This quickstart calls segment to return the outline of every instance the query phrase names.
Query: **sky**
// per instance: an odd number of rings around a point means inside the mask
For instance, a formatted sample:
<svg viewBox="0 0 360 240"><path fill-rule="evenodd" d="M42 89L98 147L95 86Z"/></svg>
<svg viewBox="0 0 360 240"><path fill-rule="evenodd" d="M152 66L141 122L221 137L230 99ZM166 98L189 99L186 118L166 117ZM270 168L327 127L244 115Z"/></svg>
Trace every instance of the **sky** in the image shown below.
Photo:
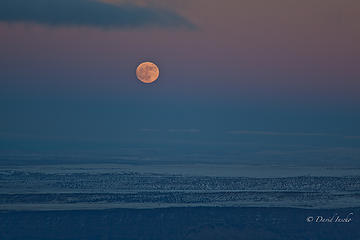
<svg viewBox="0 0 360 240"><path fill-rule="evenodd" d="M0 0L0 160L13 163L23 156L47 156L90 156L97 154L126 159L169 161L204 161L262 163L315 164L352 166L360 164L360 27L360 3L355 0L271 0L216 1L212 0L173 1L155 0L105 0ZM136 80L135 69L142 61L152 61L160 67L160 77L154 84L146 85Z"/></svg>

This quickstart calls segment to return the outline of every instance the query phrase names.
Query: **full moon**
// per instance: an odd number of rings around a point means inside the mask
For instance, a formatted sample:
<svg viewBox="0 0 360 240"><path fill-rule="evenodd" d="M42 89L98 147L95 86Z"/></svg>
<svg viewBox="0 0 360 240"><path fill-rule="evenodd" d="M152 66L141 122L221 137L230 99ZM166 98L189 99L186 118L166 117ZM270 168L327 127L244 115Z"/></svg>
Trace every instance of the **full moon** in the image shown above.
<svg viewBox="0 0 360 240"><path fill-rule="evenodd" d="M155 64L151 62L143 62L137 67L136 71L136 75L139 80L144 83L151 83L157 80L159 76L159 69L156 64Z"/></svg>

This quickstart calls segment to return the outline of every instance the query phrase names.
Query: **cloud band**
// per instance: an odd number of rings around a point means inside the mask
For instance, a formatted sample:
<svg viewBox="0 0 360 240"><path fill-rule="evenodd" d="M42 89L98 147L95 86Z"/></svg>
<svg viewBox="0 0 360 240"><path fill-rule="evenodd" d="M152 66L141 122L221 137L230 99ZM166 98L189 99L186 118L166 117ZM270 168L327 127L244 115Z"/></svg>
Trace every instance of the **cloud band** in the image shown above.
<svg viewBox="0 0 360 240"><path fill-rule="evenodd" d="M29 22L38 24L42 24L54 26L84 26L106 28L127 28L152 26L165 27L175 27L194 28L194 25L183 17L174 12L165 9L137 6L133 4L113 5L108 3L91 0L0 0L0 21L7 22Z"/></svg>

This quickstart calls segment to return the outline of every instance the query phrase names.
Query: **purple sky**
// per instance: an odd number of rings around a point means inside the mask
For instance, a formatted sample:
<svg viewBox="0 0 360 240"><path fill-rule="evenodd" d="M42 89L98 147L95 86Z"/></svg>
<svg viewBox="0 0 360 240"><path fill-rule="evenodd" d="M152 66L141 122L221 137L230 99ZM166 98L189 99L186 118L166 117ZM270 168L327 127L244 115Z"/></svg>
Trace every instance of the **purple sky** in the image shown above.
<svg viewBox="0 0 360 240"><path fill-rule="evenodd" d="M319 1L224 1L220 4L216 1L207 1L198 0L185 2L139 1L140 6L154 6L168 9L183 17L196 26L196 30L178 27L147 26L107 29L89 26L58 26L33 24L28 22L4 21L0 22L1 43L0 47L1 85L3 89L30 92L60 90L74 92L86 89L91 92L105 94L122 94L129 91L136 93L138 86L134 84L134 70L137 64L143 60L153 60L160 66L161 76L158 86L160 94L185 94L190 87L195 95L217 91L225 95L255 95L273 97L272 95L301 98L349 100L358 102L360 86L360 30L357 23L360 22L360 4L356 1L323 0Z"/></svg>

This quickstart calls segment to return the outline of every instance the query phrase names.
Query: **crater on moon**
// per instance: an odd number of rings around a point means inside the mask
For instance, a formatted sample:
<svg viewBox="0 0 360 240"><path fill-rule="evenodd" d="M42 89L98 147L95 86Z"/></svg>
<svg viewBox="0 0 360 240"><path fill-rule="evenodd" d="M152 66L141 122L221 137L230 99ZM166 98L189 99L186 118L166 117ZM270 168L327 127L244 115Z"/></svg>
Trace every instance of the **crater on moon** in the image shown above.
<svg viewBox="0 0 360 240"><path fill-rule="evenodd" d="M136 75L139 80L144 83L151 83L157 80L159 76L159 69L156 64L155 64L151 62L143 62L137 67L136 71Z"/></svg>

